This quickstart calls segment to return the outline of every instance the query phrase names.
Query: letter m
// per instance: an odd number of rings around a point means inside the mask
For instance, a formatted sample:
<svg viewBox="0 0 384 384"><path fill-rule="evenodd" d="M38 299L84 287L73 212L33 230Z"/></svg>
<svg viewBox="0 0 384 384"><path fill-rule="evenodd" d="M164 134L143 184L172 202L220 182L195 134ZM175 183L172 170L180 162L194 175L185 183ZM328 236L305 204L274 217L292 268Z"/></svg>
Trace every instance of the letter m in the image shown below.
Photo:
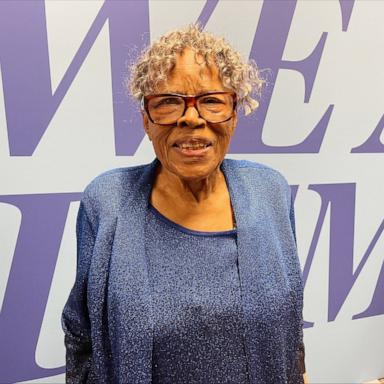
<svg viewBox="0 0 384 384"><path fill-rule="evenodd" d="M334 321L353 286L365 265L384 229L384 219L380 224L358 265L354 269L353 260L355 213L355 206L356 184L352 183L345 184L333 184L311 185L308 188L315 191L321 196L321 208L306 262L305 263L303 274L304 281L306 282L311 266L321 230L328 207L330 207L330 237L329 260L329 281L328 304L328 321ZM384 314L384 263L381 268L371 302L366 310L359 314L353 316L353 319Z"/></svg>

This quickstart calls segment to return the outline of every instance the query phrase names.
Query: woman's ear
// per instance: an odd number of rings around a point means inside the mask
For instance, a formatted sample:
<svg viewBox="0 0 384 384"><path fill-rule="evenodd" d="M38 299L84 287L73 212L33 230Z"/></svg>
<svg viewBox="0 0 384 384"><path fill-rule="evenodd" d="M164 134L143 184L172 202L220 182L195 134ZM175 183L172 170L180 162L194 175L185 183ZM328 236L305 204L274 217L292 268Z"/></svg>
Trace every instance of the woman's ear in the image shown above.
<svg viewBox="0 0 384 384"><path fill-rule="evenodd" d="M234 113L232 121L233 121L232 133L234 133L235 130L238 122L237 112L235 109Z"/></svg>
<svg viewBox="0 0 384 384"><path fill-rule="evenodd" d="M152 141L150 136L149 127L149 121L148 117L146 113L142 112L143 124L144 129L150 141Z"/></svg>

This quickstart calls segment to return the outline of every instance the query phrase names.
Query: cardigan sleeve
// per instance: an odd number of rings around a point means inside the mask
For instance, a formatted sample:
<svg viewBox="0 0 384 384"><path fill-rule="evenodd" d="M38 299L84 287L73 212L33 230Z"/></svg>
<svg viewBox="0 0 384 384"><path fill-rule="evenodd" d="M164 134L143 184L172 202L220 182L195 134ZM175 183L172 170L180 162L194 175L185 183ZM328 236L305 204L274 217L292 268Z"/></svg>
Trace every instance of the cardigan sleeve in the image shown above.
<svg viewBox="0 0 384 384"><path fill-rule="evenodd" d="M91 346L90 323L87 306L87 291L88 271L95 241L95 236L83 202L82 200L78 213L76 226L77 248L77 258L76 277L75 282L68 299L63 310L61 321L63 330L65 335L64 342L66 349L66 383L86 383L91 365Z"/></svg>
<svg viewBox="0 0 384 384"><path fill-rule="evenodd" d="M303 330L301 327L300 338L300 343L297 351L296 358L296 371L302 374L306 373L305 360L305 348L303 340ZM294 207L294 203L292 194L291 192L290 214L290 220L293 234L296 246L297 246L296 233L295 218Z"/></svg>

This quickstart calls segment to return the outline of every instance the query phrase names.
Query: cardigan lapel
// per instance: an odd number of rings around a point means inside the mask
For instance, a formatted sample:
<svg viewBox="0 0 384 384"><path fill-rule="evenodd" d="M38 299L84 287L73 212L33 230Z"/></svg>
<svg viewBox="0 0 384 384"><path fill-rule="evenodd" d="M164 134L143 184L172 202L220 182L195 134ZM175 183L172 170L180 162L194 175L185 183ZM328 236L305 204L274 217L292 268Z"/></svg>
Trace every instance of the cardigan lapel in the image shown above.
<svg viewBox="0 0 384 384"><path fill-rule="evenodd" d="M294 321L294 308L289 291L289 287L282 257L281 243L271 211L271 201L274 191L269 190L268 183L261 173L253 171L246 167L242 168L241 163L230 159L225 159L221 167L225 176L237 224L238 258L238 263L245 331L245 344L249 366L250 378L250 383L267 383L271 381L270 373L277 372L276 380L279 376L279 383L286 383L286 363L282 358L288 350L279 350L279 342L274 346L275 340L287 340L287 323Z"/></svg>
<svg viewBox="0 0 384 384"><path fill-rule="evenodd" d="M153 338L151 290L148 268L148 264L145 251L145 237L144 228L150 194L155 175L155 171L159 162L156 158L153 162L147 165L132 188L132 193L118 215L110 268L118 268L118 273L113 274L119 280L112 283L116 287L125 287L109 293L109 302L108 306L110 322L109 326L112 337L112 349L116 355L117 366L113 367L116 376L114 382L125 383L129 377L129 383L138 384L151 383L152 342Z"/></svg>
<svg viewBox="0 0 384 384"><path fill-rule="evenodd" d="M238 258L238 265L243 313L244 319L244 340L251 384L256 381L254 377L257 363L253 357L251 344L252 334L251 317L255 310L255 303L252 299L252 292L256 296L262 287L258 287L258 281L254 278L258 272L255 264L255 260L249 260L257 254L257 240L255 236L258 231L257 218L263 218L262 209L259 203L259 200L250 195L251 191L244 185L244 181L240 175L238 165L234 164L231 160L225 159L222 164L221 168L225 177L236 222L237 232Z"/></svg>

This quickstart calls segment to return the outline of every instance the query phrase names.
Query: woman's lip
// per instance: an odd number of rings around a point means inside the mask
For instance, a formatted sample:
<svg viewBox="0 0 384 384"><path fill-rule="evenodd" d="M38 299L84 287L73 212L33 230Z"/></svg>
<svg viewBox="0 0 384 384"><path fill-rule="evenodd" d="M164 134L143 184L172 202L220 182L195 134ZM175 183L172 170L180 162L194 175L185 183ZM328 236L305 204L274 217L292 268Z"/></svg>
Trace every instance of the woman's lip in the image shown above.
<svg viewBox="0 0 384 384"><path fill-rule="evenodd" d="M207 146L207 147L199 149L192 149L182 148L177 146L173 146L174 149L180 154L184 156L191 157L202 157L206 155L210 150L212 147L212 145Z"/></svg>
<svg viewBox="0 0 384 384"><path fill-rule="evenodd" d="M212 143L209 139L202 137L198 136L196 137L189 137L181 138L175 141L173 145L178 147L182 145L183 144L192 144L190 145L197 144L212 145Z"/></svg>

